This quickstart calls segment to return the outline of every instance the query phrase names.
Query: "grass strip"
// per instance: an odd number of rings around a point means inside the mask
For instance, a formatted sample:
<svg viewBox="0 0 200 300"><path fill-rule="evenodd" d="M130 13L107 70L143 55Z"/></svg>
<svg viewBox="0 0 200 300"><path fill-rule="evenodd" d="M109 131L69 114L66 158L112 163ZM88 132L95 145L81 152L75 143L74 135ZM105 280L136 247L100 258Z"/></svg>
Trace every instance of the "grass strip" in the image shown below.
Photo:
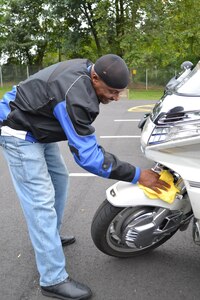
<svg viewBox="0 0 200 300"><path fill-rule="evenodd" d="M129 100L159 100L163 94L163 90L144 90L130 89L129 92ZM3 96L6 92L11 90L12 88L12 86L10 85L5 85L4 87L0 87L0 98L1 100Z"/></svg>

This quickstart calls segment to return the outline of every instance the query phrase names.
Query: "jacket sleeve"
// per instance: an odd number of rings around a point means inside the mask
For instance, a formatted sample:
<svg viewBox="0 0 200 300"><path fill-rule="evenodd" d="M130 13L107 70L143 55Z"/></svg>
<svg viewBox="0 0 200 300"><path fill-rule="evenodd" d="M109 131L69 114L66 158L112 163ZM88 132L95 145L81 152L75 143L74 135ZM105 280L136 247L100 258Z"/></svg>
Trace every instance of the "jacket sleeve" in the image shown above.
<svg viewBox="0 0 200 300"><path fill-rule="evenodd" d="M54 114L60 123L67 137L69 146L75 160L77 164L89 172L102 177L135 183L138 181L140 174L140 169L135 167L130 164L126 162L121 161L114 155L105 151L97 142L94 132L90 134L85 135L81 135L77 133L71 120L66 108L66 102L64 101L58 104L54 109Z"/></svg>

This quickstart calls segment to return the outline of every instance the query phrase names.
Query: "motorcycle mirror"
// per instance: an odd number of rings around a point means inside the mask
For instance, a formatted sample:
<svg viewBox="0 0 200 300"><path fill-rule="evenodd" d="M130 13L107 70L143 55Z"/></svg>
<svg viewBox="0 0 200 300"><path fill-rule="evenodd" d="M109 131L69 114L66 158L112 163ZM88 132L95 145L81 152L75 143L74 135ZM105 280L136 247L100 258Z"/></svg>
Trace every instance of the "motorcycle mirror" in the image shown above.
<svg viewBox="0 0 200 300"><path fill-rule="evenodd" d="M189 61L186 61L181 64L181 69L183 70L192 69L193 65L193 63Z"/></svg>
<svg viewBox="0 0 200 300"><path fill-rule="evenodd" d="M139 121L138 126L138 128L142 130L146 122L148 117L150 114L151 113L147 113L145 114L144 114L143 118Z"/></svg>

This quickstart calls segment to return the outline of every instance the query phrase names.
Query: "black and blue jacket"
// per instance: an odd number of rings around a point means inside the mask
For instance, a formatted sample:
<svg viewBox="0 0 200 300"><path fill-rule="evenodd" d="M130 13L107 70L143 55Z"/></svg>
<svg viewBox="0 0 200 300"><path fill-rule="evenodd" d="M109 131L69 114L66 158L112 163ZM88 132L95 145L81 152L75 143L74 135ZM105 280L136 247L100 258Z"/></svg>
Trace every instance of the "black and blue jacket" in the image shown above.
<svg viewBox="0 0 200 300"><path fill-rule="evenodd" d="M92 173L103 177L135 183L139 180L140 169L135 167L128 163L120 161L115 155L107 152L97 143L94 129L91 125L99 113L99 102L91 81L90 72L91 62L85 59L76 59L58 63L46 68L31 76L11 91L5 94L3 99L0 103L0 124L16 130L22 130L26 132L25 139L31 142L50 143L64 140L68 140L68 144L75 160L82 168Z"/></svg>

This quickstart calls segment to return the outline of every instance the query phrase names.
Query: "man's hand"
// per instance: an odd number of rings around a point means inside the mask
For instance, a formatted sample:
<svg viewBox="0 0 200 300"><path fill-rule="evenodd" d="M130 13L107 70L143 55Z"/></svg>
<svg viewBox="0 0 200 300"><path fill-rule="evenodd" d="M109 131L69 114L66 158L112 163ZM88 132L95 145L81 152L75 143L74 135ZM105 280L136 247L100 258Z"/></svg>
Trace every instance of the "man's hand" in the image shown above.
<svg viewBox="0 0 200 300"><path fill-rule="evenodd" d="M158 189L161 189L167 191L168 188L170 188L170 185L164 181L159 179L159 174L149 169L145 170L141 170L141 172L139 180L138 179L139 184L140 184L153 190L157 193L159 194L162 192Z"/></svg>

